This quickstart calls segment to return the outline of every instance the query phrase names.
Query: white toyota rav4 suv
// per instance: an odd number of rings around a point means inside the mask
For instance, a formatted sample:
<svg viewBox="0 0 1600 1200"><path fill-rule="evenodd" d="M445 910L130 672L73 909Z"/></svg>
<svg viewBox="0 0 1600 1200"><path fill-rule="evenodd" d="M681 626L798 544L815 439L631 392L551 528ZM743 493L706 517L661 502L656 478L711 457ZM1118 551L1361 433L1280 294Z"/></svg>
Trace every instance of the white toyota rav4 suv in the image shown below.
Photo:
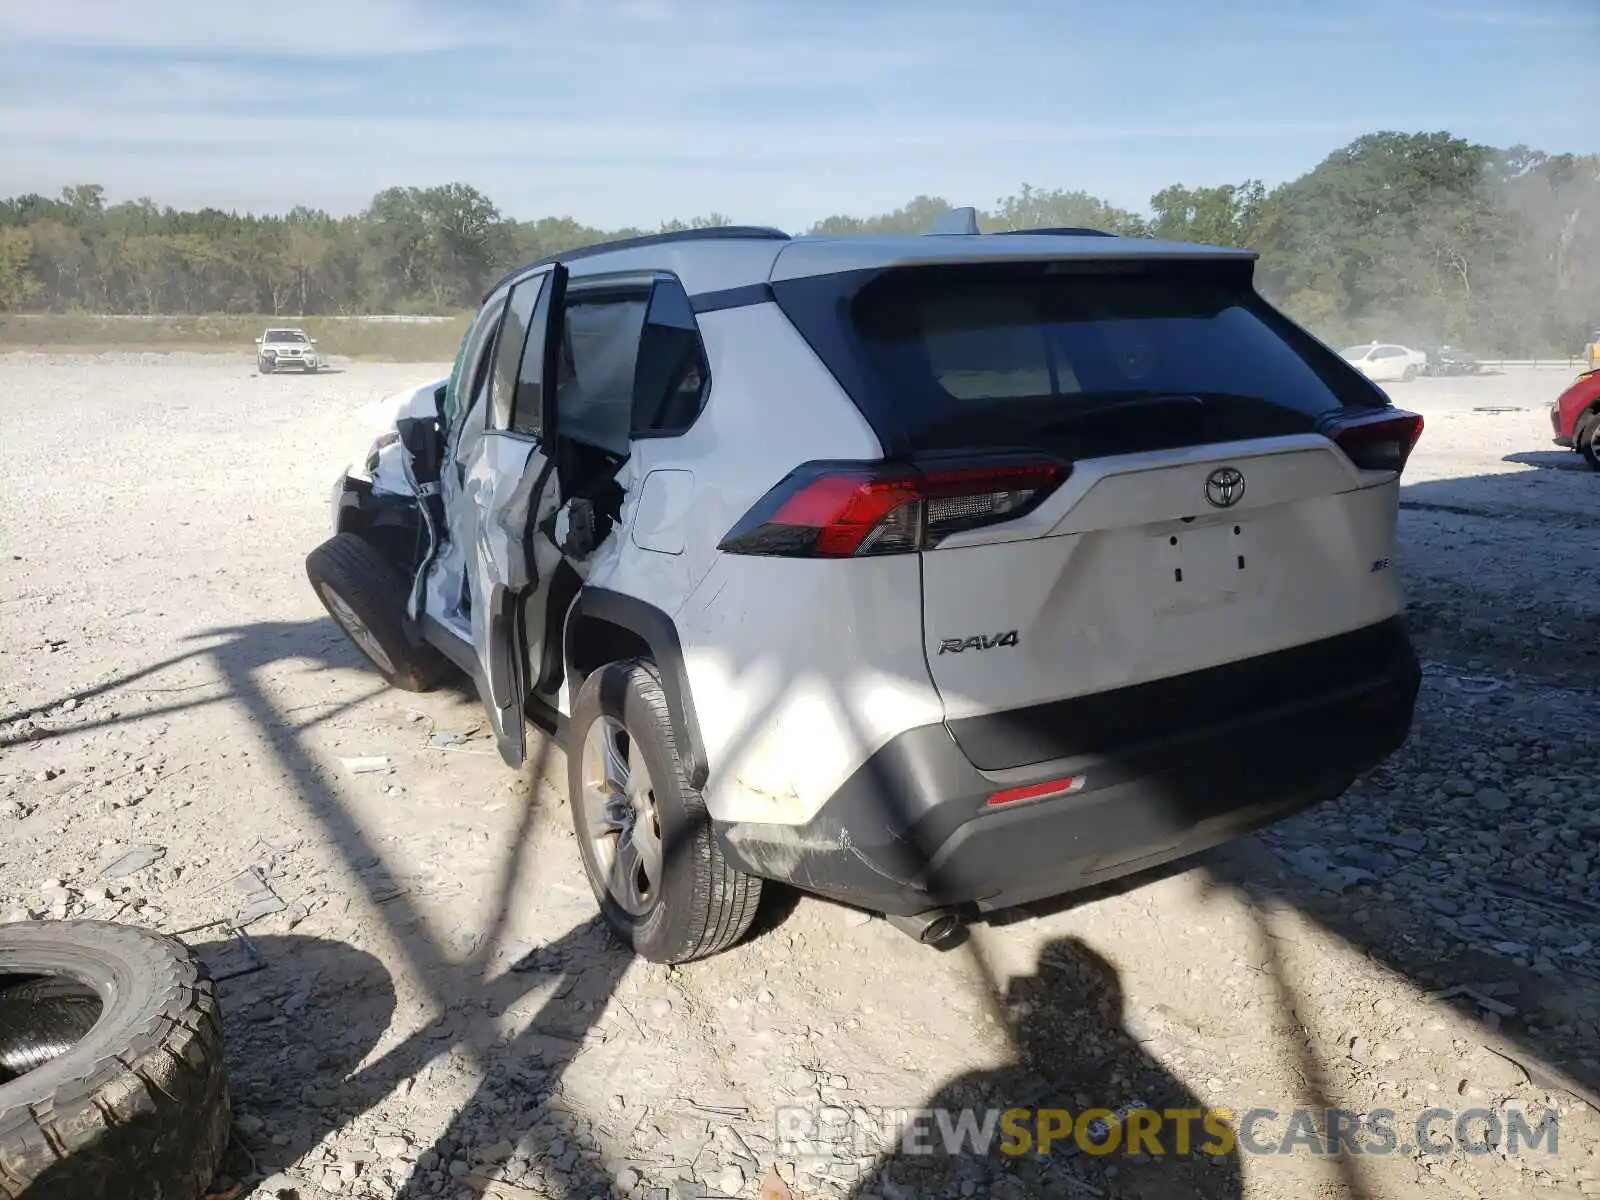
<svg viewBox="0 0 1600 1200"><path fill-rule="evenodd" d="M524 763L526 716L565 743L572 817L587 874L609 926L645 958L678 962L723 950L748 930L764 881L776 881L878 912L925 942L942 941L961 921L1163 864L1338 795L1408 737L1419 680L1394 564L1399 478L1423 425L1253 290L1253 253L1061 229L981 236L969 219L952 234L794 238L762 228L708 229L597 245L525 266L489 291L449 379L402 402L396 425L334 489L335 536L307 557L308 576L331 614L393 685L426 689L452 664L475 679L507 764Z"/></svg>

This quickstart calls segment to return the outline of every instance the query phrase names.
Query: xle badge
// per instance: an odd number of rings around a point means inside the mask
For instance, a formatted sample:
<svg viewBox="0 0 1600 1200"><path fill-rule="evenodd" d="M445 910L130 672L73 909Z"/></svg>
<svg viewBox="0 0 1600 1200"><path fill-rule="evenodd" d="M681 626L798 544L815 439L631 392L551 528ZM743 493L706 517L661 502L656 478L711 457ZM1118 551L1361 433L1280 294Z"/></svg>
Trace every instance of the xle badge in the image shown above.
<svg viewBox="0 0 1600 1200"><path fill-rule="evenodd" d="M989 635L976 635L965 638L948 638L941 641L939 654L952 653L959 653L969 649L984 650L1000 647L1016 647L1019 643L1019 631L1013 630L1007 632Z"/></svg>

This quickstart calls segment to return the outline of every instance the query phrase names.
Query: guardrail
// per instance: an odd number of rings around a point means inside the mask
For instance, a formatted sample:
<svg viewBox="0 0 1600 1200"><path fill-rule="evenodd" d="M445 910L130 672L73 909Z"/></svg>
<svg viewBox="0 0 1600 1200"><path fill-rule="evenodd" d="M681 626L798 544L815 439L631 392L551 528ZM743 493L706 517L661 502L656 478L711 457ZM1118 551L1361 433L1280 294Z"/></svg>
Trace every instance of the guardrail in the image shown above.
<svg viewBox="0 0 1600 1200"><path fill-rule="evenodd" d="M1522 360L1480 358L1476 360L1484 367L1500 369L1509 367L1532 368L1562 368L1577 371L1585 365L1585 360L1576 356Z"/></svg>

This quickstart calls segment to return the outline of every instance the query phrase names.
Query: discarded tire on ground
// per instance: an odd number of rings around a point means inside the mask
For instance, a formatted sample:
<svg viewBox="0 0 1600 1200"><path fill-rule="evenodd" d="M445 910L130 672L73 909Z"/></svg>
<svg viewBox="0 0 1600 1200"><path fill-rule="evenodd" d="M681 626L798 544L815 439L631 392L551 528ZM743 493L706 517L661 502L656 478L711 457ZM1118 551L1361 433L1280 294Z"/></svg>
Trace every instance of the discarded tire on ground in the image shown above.
<svg viewBox="0 0 1600 1200"><path fill-rule="evenodd" d="M95 921L57 921L0 925L0 1197L33 1200L192 1200L205 1194L226 1149L232 1121L215 984L187 948L170 938L135 927Z"/></svg>

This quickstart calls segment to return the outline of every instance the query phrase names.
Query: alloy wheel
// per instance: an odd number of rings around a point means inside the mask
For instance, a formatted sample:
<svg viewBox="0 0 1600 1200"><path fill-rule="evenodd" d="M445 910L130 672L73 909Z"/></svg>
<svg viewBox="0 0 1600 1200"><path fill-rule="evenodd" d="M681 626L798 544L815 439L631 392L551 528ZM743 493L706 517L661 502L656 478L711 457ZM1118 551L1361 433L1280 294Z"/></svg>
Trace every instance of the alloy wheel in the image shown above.
<svg viewBox="0 0 1600 1200"><path fill-rule="evenodd" d="M582 803L591 850L609 897L633 918L645 916L658 901L663 876L664 856L661 830L650 774L639 747L619 720L602 715L589 727L582 750Z"/></svg>
<svg viewBox="0 0 1600 1200"><path fill-rule="evenodd" d="M334 618L362 651L385 672L393 676L397 672L393 662L376 638L350 605L330 585L322 584L320 590Z"/></svg>

